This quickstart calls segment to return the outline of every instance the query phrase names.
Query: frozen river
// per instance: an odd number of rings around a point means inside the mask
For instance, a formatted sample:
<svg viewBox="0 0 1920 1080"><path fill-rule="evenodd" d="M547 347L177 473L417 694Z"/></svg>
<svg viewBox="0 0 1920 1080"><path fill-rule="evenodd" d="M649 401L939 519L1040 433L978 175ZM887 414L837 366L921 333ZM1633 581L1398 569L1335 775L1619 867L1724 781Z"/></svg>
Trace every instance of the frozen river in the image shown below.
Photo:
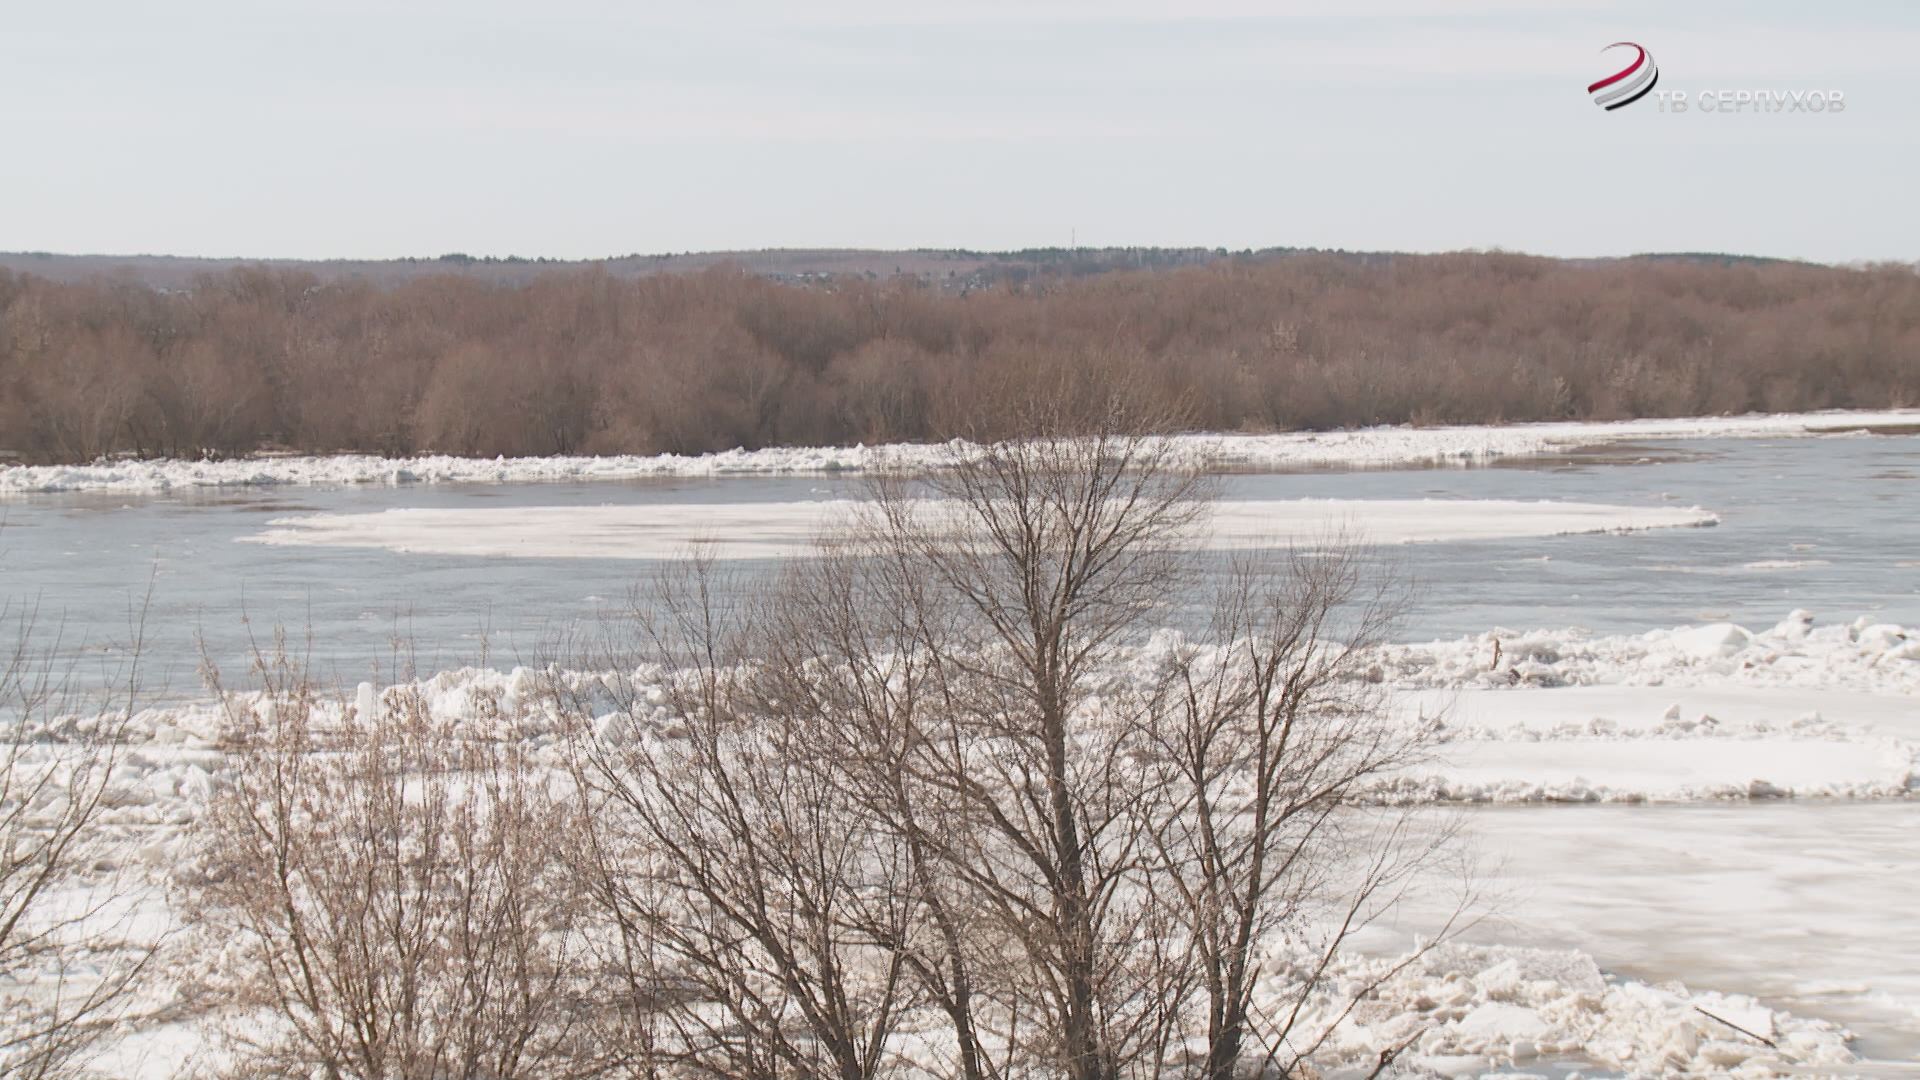
<svg viewBox="0 0 1920 1080"><path fill-rule="evenodd" d="M1913 900L1913 881L1920 868L1920 802L1794 802L1651 806L1494 807L1470 812L1466 819L1490 871L1486 885L1499 898L1495 918L1470 936L1486 941L1586 950L1610 971L1647 981L1682 980L1690 986L1738 990L1798 1014L1842 1021L1859 1034L1862 1053L1887 1061L1920 1063L1920 905Z"/></svg>
<svg viewBox="0 0 1920 1080"><path fill-rule="evenodd" d="M50 494L0 501L0 592L104 656L125 636L129 613L151 591L145 664L155 697L195 696L199 639L222 666L238 666L249 638L282 623L310 641L317 667L352 683L387 665L396 638L411 642L420 670L534 659L563 635L619 608L658 565L657 551L608 551L606 522L769 520L768 533L794 527L792 506L857 495L858 480L799 476L629 482L243 489L146 495ZM1496 628L1579 628L1616 636L1683 624L1733 622L1759 629L1806 608L1826 622L1920 623L1920 436L1648 442L1479 468L1229 475L1224 497L1281 519L1291 499L1429 501L1449 528L1396 524L1396 538L1428 540L1388 549L1419 583L1419 601L1401 635L1406 642L1484 634ZM1770 1004L1852 1025L1864 1051L1886 1060L1920 1059L1920 908L1910 896L1920 865L1920 807L1911 796L1877 801L1805 800L1697 805L1490 807L1467 815L1498 868L1504 920L1479 932L1508 942L1581 948L1624 975L1758 995ZM1700 508L1718 517L1717 526L1551 536L1517 525L1460 531L1474 515L1524 517L1507 504L1540 499L1648 513ZM446 542L423 545L365 534L276 545L257 542L275 530L313 531L312 515L378 515L397 510L446 512ZM1876 707L1883 728L1917 716L1910 696L1882 689ZM532 554L506 552L486 530L530 529L541 537ZM1779 725L1793 721L1805 703L1780 701ZM1555 691L1536 692L1549 711Z"/></svg>
<svg viewBox="0 0 1920 1080"><path fill-rule="evenodd" d="M588 508L725 520L756 507L856 495L858 480L802 476L635 482L200 490L160 495L52 494L0 501L0 592L39 603L41 620L63 619L69 642L123 639L130 611L152 587L147 671L171 693L193 692L199 637L222 665L241 659L248 636L280 623L312 639L317 666L355 680L389 657L396 635L413 644L421 669L532 658L570 629L622 608L657 565L645 558L551 556L552 546L568 542L564 521L537 556L390 551L379 547L273 546L251 543L289 519L406 509L471 512L510 529L527 516ZM1481 468L1239 475L1224 480L1229 500L1552 500L1660 510L1701 507L1721 518L1719 526L1610 534L1458 540L1393 547L1421 588L1421 601L1403 631L1408 641L1510 628L1581 626L1611 634L1707 620L1769 625L1794 608L1920 624L1920 437L1864 437L1653 443Z"/></svg>

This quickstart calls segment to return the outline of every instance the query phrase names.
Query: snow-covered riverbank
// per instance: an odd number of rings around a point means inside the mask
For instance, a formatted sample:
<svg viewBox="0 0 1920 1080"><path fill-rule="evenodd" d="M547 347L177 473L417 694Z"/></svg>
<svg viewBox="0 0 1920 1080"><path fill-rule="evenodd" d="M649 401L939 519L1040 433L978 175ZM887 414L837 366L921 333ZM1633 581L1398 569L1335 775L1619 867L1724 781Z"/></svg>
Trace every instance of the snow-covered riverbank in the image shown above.
<svg viewBox="0 0 1920 1080"><path fill-rule="evenodd" d="M392 459L360 455L257 458L222 462L122 461L70 466L20 466L0 468L0 495L82 491L157 492L181 489L286 485L501 483L856 472L880 468L915 470L939 463L963 443L948 445L913 445L777 448L686 456L675 455L486 459L434 456ZM1254 470L1422 465L1465 465L1587 446L1658 439L1803 437L1869 429L1920 427L1920 409L1641 420L1605 423L1577 422L1419 428L1407 426L1262 435L1195 434L1176 437L1180 449L1226 468Z"/></svg>
<svg viewBox="0 0 1920 1080"><path fill-rule="evenodd" d="M1619 906L1599 895L1611 878L1519 898L1474 943L1437 950L1388 983L1377 998L1339 1025L1325 1061L1357 1065L1412 1038L1408 1075L1476 1075L1483 1069L1570 1065L1644 1075L1853 1075L1859 1067L1844 1030L1821 1013L1877 1017L1876 1044L1920 1048L1920 978L1861 971L1861 965L1898 965L1920 927L1897 903L1864 919L1854 907L1833 920L1805 911L1833 964L1795 958L1806 942L1772 924L1782 905L1742 894L1801 863L1767 859L1709 875L1706 850L1688 854L1720 825L1694 817L1686 852L1662 848L1663 811L1685 813L1685 806L1867 806L1866 799L1910 804L1920 784L1920 632L1864 619L1828 623L1796 611L1772 627L1694 626L1604 637L1573 630L1507 632L1386 649L1377 676L1397 690L1407 723L1440 723L1435 760L1380 787L1378 798L1395 803L1636 803L1615 812L1635 817L1583 833L1581 864L1631 866L1637 917L1609 922L1579 913ZM106 818L126 841L124 862L164 883L172 868L187 864L186 829L221 770L218 710L204 703L139 713ZM463 667L418 682L432 713L495 735L504 720L558 762L558 731L543 715L540 672ZM1495 832L1508 881L1529 889L1572 855L1553 847L1563 810L1505 810ZM140 1029L103 1059L113 1075L164 1077L177 1057L201 1045L191 1022ZM1865 896L1881 878L1885 830L1832 836L1819 858L1829 886ZM1715 933L1749 943L1743 955L1714 955L1695 982L1681 936L1703 911ZM1339 978L1364 981L1402 947L1385 940L1378 951L1348 959ZM644 691L647 673L580 673L563 676L584 691L610 679ZM330 707L371 709L380 689L364 683ZM1765 845L1764 833L1741 829L1740 844ZM1662 873L1686 877L1666 896ZM1147 646L1147 654L1176 640L1169 632ZM1803 813L1793 828L1819 830Z"/></svg>
<svg viewBox="0 0 1920 1080"><path fill-rule="evenodd" d="M1680 802L1794 797L1901 798L1920 793L1920 630L1859 619L1822 625L1811 613L1796 611L1773 627L1750 630L1728 624L1680 627L1632 635L1594 636L1578 630L1497 632L1440 642L1386 646L1377 676L1395 690L1408 724L1439 724L1436 759L1382 791L1381 798L1397 802L1567 801ZM135 747L114 802L125 811L151 807L143 823L185 820L193 794L205 790L207 759L218 737L219 711L204 704L147 710L133 719ZM415 684L436 717L460 723L495 724L504 716L522 736L552 740L557 723L540 712L540 671L467 667L439 672ZM574 671L563 677L590 694L602 683L622 683L621 695L649 692L645 675ZM369 709L380 689L362 683L352 701ZM1170 630L1144 648L1143 659L1179 640Z"/></svg>

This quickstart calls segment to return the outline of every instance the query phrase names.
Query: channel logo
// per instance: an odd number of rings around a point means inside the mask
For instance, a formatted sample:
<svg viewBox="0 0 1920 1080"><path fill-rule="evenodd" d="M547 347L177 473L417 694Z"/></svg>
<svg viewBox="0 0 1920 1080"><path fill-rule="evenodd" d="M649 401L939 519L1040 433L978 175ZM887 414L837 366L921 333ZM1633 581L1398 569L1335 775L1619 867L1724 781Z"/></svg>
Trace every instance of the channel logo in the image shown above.
<svg viewBox="0 0 1920 1080"><path fill-rule="evenodd" d="M1624 69L1591 84L1587 88L1595 103L1609 112L1634 103L1651 92L1658 81L1659 73L1651 53L1640 45L1630 42L1618 42L1606 47L1601 53L1623 48L1635 50L1635 58Z"/></svg>

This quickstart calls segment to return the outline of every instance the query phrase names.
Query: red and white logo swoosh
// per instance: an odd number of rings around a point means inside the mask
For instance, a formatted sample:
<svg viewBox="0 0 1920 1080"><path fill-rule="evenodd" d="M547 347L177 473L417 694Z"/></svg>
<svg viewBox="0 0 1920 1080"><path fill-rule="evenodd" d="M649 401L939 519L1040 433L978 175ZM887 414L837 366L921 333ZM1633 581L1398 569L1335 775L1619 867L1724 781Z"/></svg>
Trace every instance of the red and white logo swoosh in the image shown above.
<svg viewBox="0 0 1920 1080"><path fill-rule="evenodd" d="M1588 86L1588 90L1596 104L1609 111L1623 107L1638 100L1652 90L1658 80L1659 73L1650 52L1640 45L1630 42L1619 42L1608 46L1602 52L1620 48L1629 48L1635 51L1635 58L1627 67Z"/></svg>

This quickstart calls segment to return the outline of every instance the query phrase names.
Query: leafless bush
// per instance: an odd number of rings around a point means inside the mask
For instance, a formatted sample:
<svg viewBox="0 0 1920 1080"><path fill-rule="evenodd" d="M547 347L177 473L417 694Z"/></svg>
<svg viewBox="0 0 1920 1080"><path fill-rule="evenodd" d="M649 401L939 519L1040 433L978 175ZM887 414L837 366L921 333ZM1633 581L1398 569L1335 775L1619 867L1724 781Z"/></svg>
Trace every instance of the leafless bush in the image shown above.
<svg viewBox="0 0 1920 1080"><path fill-rule="evenodd" d="M374 705L326 702L282 647L255 663L259 693L223 695L229 759L200 827L205 854L190 911L195 924L219 949L238 1075L497 1080L594 1075L614 1049L582 1038L594 1016L582 959L582 902L569 871L577 807L555 773L537 765L506 717L500 730L437 719L417 689L392 688Z"/></svg>
<svg viewBox="0 0 1920 1080"><path fill-rule="evenodd" d="M124 756L140 647L139 620L125 649L126 667L109 675L103 694L81 692L56 634L49 641L36 638L34 611L6 608L0 618L14 634L0 667L0 1075L37 1079L75 1075L123 1013L153 957L156 943L136 933L137 883L122 866L108 818Z"/></svg>

